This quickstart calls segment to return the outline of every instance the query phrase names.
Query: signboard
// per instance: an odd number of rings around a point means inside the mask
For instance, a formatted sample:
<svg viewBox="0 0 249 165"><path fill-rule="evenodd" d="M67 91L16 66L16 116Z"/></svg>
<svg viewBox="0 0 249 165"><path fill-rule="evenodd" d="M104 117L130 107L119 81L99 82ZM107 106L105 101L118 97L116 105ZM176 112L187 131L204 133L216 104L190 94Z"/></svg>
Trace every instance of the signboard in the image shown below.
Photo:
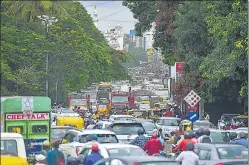
<svg viewBox="0 0 249 165"><path fill-rule="evenodd" d="M32 112L34 108L33 101L33 97L25 97L27 98L22 98L22 110L23 112L28 111Z"/></svg>
<svg viewBox="0 0 249 165"><path fill-rule="evenodd" d="M198 114L196 113L198 112L188 112L187 118L189 121L194 122L198 120L199 118Z"/></svg>
<svg viewBox="0 0 249 165"><path fill-rule="evenodd" d="M177 62L175 63L176 71L177 73L181 73L183 70L184 65L183 67L184 63L182 62Z"/></svg>
<svg viewBox="0 0 249 165"><path fill-rule="evenodd" d="M26 114L28 115L22 114L6 114L6 120L10 121L17 120L49 120L49 113L35 113L31 114Z"/></svg>
<svg viewBox="0 0 249 165"><path fill-rule="evenodd" d="M191 111L197 111L199 108L197 104L196 106L192 107L193 106L188 106L188 110Z"/></svg>
<svg viewBox="0 0 249 165"><path fill-rule="evenodd" d="M192 90L190 92L184 99L191 107L194 107L197 103L198 105L198 103L201 99L199 95L197 94Z"/></svg>

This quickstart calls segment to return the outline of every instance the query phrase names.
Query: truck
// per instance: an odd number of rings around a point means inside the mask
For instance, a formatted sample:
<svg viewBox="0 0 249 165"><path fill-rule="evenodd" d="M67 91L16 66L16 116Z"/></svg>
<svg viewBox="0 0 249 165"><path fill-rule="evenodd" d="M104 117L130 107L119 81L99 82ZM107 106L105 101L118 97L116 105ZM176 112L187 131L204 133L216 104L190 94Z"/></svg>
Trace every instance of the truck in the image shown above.
<svg viewBox="0 0 249 165"><path fill-rule="evenodd" d="M68 97L68 104L70 109L74 109L76 107L74 106L80 107L80 108L79 112L84 114L84 113L90 109L90 95L82 93L71 93Z"/></svg>
<svg viewBox="0 0 249 165"><path fill-rule="evenodd" d="M151 95L152 95L154 94L150 91L148 90L137 90L136 92L135 90L136 100L136 104L150 104Z"/></svg>
<svg viewBox="0 0 249 165"><path fill-rule="evenodd" d="M19 133L23 136L26 150L26 153L28 161L34 160L34 155L40 153L42 149L42 145L44 141L51 141L51 100L49 97L33 96L19 96L15 97L1 97L1 120L2 132L13 133Z"/></svg>
<svg viewBox="0 0 249 165"><path fill-rule="evenodd" d="M106 110L108 113L109 114L110 109L111 111L111 100L112 94L111 96L112 88L112 84L108 83L99 83L101 84L97 84L97 93L96 97L97 101L97 108L98 110L98 105L104 106L105 105L107 107ZM101 113L103 112L99 112L97 113Z"/></svg>
<svg viewBox="0 0 249 165"><path fill-rule="evenodd" d="M121 92L123 91L112 92L112 106L111 113L114 114L127 114L127 111L135 107L135 93L131 91L131 88L129 88L129 92Z"/></svg>

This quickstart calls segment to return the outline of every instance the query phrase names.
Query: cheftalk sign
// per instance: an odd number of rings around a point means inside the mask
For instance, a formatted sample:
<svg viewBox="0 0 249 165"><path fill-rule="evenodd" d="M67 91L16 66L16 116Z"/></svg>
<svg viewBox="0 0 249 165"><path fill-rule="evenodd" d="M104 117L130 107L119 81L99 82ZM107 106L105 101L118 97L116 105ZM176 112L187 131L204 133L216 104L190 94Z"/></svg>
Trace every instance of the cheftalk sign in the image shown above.
<svg viewBox="0 0 249 165"><path fill-rule="evenodd" d="M35 113L31 114L6 114L6 120L48 120L49 118L49 113Z"/></svg>

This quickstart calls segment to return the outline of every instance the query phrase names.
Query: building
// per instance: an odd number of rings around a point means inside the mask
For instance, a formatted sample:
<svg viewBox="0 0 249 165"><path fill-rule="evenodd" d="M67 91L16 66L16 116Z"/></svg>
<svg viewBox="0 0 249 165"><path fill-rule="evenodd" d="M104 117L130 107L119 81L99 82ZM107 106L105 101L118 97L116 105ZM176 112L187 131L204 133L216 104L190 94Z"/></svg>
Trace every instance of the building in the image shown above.
<svg viewBox="0 0 249 165"><path fill-rule="evenodd" d="M116 50L124 50L124 34L122 28L122 26L120 25L118 25L114 27L113 28L109 27L109 30L108 30L103 33L105 38L108 42L109 46Z"/></svg>
<svg viewBox="0 0 249 165"><path fill-rule="evenodd" d="M93 22L96 27L97 27L98 23L98 12L96 8L96 5L95 7L93 17Z"/></svg>

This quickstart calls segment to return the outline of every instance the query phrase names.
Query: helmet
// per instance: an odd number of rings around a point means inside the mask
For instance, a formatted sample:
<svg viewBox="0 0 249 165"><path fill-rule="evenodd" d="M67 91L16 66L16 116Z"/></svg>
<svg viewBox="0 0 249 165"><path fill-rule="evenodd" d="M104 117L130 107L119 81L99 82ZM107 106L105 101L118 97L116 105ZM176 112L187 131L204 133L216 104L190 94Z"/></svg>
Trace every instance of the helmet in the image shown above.
<svg viewBox="0 0 249 165"><path fill-rule="evenodd" d="M190 126L189 128L188 126L186 129L187 132L190 132L191 130Z"/></svg>
<svg viewBox="0 0 249 165"><path fill-rule="evenodd" d="M194 138L195 136L194 132L192 131L190 132L189 133L191 138Z"/></svg>
<svg viewBox="0 0 249 165"><path fill-rule="evenodd" d="M138 135L143 135L144 133L145 132L141 129L140 128L137 132Z"/></svg>
<svg viewBox="0 0 249 165"><path fill-rule="evenodd" d="M48 140L47 140L45 141L44 141L42 145L45 146L49 146L50 144Z"/></svg>
<svg viewBox="0 0 249 165"><path fill-rule="evenodd" d="M230 135L230 140L235 140L233 139L237 138L237 133L235 132L231 132Z"/></svg>
<svg viewBox="0 0 249 165"><path fill-rule="evenodd" d="M186 132L184 135L184 139L191 139L191 136L189 132Z"/></svg>
<svg viewBox="0 0 249 165"><path fill-rule="evenodd" d="M206 128L206 129L203 130L203 135L211 136L210 135L210 130Z"/></svg>
<svg viewBox="0 0 249 165"><path fill-rule="evenodd" d="M97 141L98 137L97 134L94 134L93 136L93 140Z"/></svg>
<svg viewBox="0 0 249 165"><path fill-rule="evenodd" d="M196 138L197 138L203 135L202 130L203 129L198 129L195 133Z"/></svg>
<svg viewBox="0 0 249 165"><path fill-rule="evenodd" d="M98 151L99 149L97 144L93 144L91 149L93 150L91 151Z"/></svg>
<svg viewBox="0 0 249 165"><path fill-rule="evenodd" d="M194 149L194 144L192 142L188 142L186 146L187 150L189 151L193 151Z"/></svg>
<svg viewBox="0 0 249 165"><path fill-rule="evenodd" d="M157 138L157 134L155 133L153 133L152 136L153 139L156 139Z"/></svg>

